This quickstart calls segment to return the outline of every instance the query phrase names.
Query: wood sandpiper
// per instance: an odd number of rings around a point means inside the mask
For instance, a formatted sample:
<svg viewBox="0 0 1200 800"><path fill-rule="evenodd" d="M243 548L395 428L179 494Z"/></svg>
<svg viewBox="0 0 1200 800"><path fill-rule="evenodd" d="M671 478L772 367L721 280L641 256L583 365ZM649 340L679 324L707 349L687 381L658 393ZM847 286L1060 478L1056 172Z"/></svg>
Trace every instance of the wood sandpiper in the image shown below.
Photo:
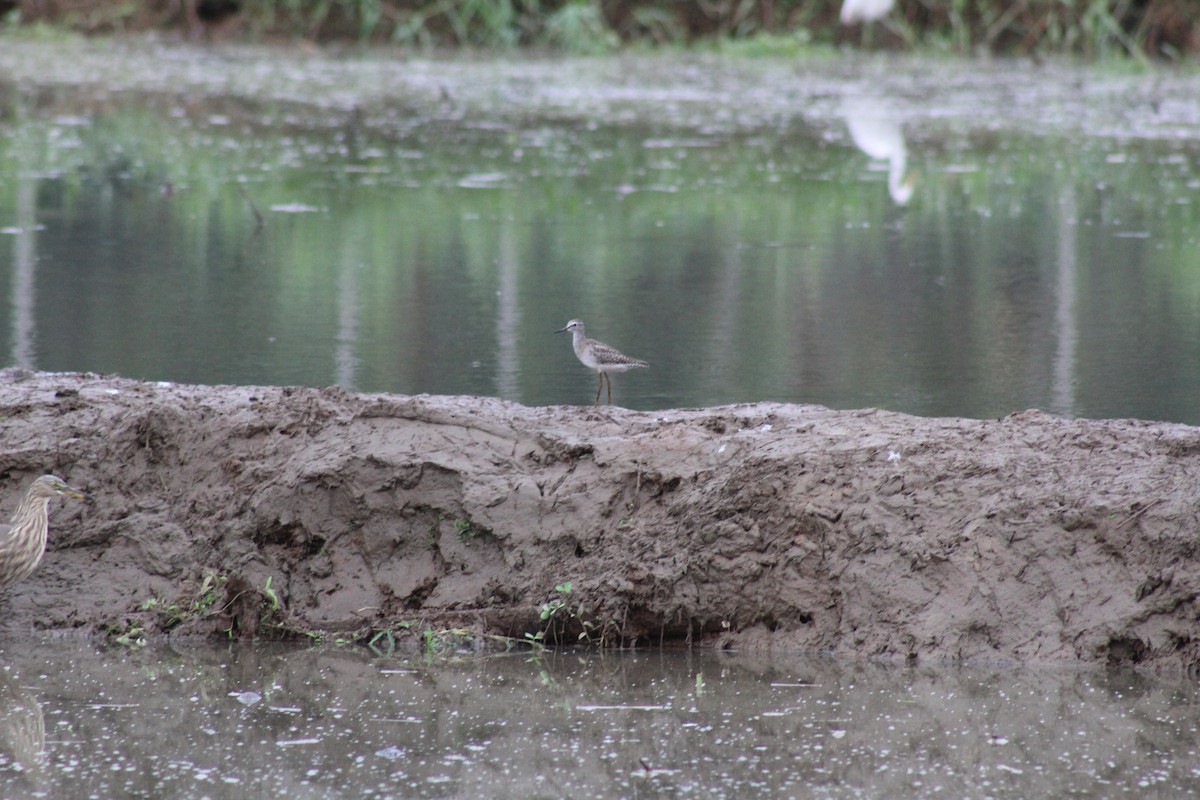
<svg viewBox="0 0 1200 800"><path fill-rule="evenodd" d="M612 391L611 376L607 373L616 372L624 372L632 368L649 367L647 362L625 355L609 345L586 337L584 322L575 318L555 333L570 331L573 337L572 343L575 354L584 365L598 373L599 381L594 405L598 403L600 395L606 380L608 384L608 404L611 405L611 395Z"/></svg>

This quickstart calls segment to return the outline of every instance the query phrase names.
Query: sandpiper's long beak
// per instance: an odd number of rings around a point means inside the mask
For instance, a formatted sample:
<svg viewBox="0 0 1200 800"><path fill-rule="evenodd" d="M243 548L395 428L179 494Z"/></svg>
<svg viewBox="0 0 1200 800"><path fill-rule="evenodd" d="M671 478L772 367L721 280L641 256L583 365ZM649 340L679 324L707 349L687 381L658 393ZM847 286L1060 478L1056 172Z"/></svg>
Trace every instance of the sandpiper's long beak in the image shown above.
<svg viewBox="0 0 1200 800"><path fill-rule="evenodd" d="M568 327L565 327L556 331L555 332L555 333L559 333L564 332L568 330Z"/></svg>

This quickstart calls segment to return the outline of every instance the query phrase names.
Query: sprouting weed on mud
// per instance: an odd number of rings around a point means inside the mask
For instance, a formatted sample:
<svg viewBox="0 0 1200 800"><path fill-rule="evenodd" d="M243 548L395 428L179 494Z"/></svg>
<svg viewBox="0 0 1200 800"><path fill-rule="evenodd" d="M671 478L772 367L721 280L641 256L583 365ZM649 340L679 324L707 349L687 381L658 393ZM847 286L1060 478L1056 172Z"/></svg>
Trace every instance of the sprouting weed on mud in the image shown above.
<svg viewBox="0 0 1200 800"><path fill-rule="evenodd" d="M128 620L125 626L111 624L106 627L106 637L111 641L122 646L132 648L145 646L146 642L144 636L144 626Z"/></svg>
<svg viewBox="0 0 1200 800"><path fill-rule="evenodd" d="M532 634L527 632L525 637L531 641L541 643L550 635L555 640L560 638L567 623L576 616L573 610L564 598L572 592L572 584L569 580L555 586L554 589L559 595L541 606L539 619L547 625L543 630Z"/></svg>
<svg viewBox="0 0 1200 800"><path fill-rule="evenodd" d="M377 655L385 657L390 657L393 653L395 649L395 638L391 629L387 629L377 632L370 640L367 646ZM382 640L384 646L380 647L376 645Z"/></svg>
<svg viewBox="0 0 1200 800"><path fill-rule="evenodd" d="M459 540L464 542L477 536L478 532L472 525L471 520L461 517L455 519L453 524L455 532Z"/></svg>
<svg viewBox="0 0 1200 800"><path fill-rule="evenodd" d="M155 613L160 629L170 630L186 623L213 618L230 610L235 604L249 602L257 611L258 621L254 634L284 637L306 632L289 627L286 619L283 600L273 584L273 576L268 576L261 587L255 589L248 584L241 588L230 587L230 578L210 572L204 576L198 587L193 590L183 589L177 597L171 600L158 596L148 598L139 605L140 610ZM240 633L235 620L237 614L231 614L229 625L221 629L231 640Z"/></svg>
<svg viewBox="0 0 1200 800"><path fill-rule="evenodd" d="M367 647L379 656L389 657L393 655L396 647L396 641L400 631L407 631L417 624L412 621L397 621L392 627L376 631L367 643Z"/></svg>
<svg viewBox="0 0 1200 800"><path fill-rule="evenodd" d="M482 535L490 533L488 528L478 525L467 516L452 517L428 505L415 506L418 511L434 514L435 516L429 528L428 543L432 546L436 544L441 532L443 523L450 521L457 538L460 542L467 543Z"/></svg>
<svg viewBox="0 0 1200 800"><path fill-rule="evenodd" d="M449 629L440 629L426 628L422 633L424 652L427 659L446 656L454 654L473 644L478 637L470 630L461 628Z"/></svg>
<svg viewBox="0 0 1200 800"><path fill-rule="evenodd" d="M141 604L140 609L144 611L153 611L158 614L163 628L170 629L190 620L209 616L214 612L228 578L214 573L207 573L194 593L184 593L171 602L159 597L150 597Z"/></svg>
<svg viewBox="0 0 1200 800"><path fill-rule="evenodd" d="M280 606L280 601L278 595L272 587L272 582L273 576L268 576L263 587L263 593L270 603L270 610L274 612L279 610Z"/></svg>
<svg viewBox="0 0 1200 800"><path fill-rule="evenodd" d="M258 617L256 635L264 635L274 638L290 638L302 635L317 643L323 642L326 632L296 626L290 619L283 598L273 584L273 576L268 575L261 588L242 592L228 602L230 607L245 594L250 603L256 606Z"/></svg>
<svg viewBox="0 0 1200 800"><path fill-rule="evenodd" d="M552 620L562 609L568 608L567 603L564 597L570 594L572 590L572 584L569 580L554 587L554 591L562 595L555 598L542 606L540 617L542 621Z"/></svg>
<svg viewBox="0 0 1200 800"><path fill-rule="evenodd" d="M619 626L615 620L609 619L597 620L580 605L571 603L570 598L573 588L572 581L566 581L553 587L558 596L541 605L539 618L546 625L543 629L534 633L527 632L525 636L528 641L541 644L547 641L562 642L569 628L579 628L577 641L603 647L618 637Z"/></svg>

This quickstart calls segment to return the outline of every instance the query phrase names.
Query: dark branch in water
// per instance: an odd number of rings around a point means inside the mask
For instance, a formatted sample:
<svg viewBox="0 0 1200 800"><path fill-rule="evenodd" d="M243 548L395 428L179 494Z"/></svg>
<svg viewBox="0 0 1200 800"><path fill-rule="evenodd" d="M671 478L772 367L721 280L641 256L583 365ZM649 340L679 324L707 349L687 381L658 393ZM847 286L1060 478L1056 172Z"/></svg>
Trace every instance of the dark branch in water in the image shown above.
<svg viewBox="0 0 1200 800"><path fill-rule="evenodd" d="M239 192L248 205L256 221L256 231L261 231L265 223L265 219L254 202L245 189L243 185L239 183L237 186Z"/></svg>

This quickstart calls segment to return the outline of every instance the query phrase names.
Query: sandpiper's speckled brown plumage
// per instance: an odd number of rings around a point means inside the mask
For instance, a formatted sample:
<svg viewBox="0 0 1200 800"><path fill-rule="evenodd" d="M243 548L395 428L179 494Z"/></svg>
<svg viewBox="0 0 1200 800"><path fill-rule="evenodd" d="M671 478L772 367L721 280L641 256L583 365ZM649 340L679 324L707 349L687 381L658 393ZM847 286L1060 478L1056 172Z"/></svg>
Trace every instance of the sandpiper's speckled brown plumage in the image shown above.
<svg viewBox="0 0 1200 800"><path fill-rule="evenodd" d="M586 366L599 372L599 383L594 404L597 404L606 379L608 383L608 402L611 406L612 386L610 372L623 372L633 368L644 368L650 366L645 361L625 355L611 346L587 337L582 320L574 319L556 333L570 331L573 336L573 348L579 360Z"/></svg>

